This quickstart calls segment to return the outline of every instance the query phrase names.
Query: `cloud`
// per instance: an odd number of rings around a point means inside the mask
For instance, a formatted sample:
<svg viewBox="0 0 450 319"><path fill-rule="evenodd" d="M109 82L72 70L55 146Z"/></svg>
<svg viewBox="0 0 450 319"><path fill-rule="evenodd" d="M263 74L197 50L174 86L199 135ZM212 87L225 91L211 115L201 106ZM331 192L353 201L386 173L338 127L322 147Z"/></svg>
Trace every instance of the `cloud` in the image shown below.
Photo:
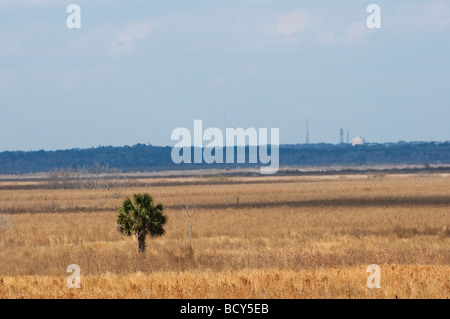
<svg viewBox="0 0 450 319"><path fill-rule="evenodd" d="M280 34L289 37L303 32L307 30L312 22L309 13L305 10L297 10L290 13L283 14L278 17L278 22L276 26L276 30L277 34Z"/></svg>
<svg viewBox="0 0 450 319"><path fill-rule="evenodd" d="M439 30L443 29L450 25L450 6L445 1L440 0L424 5L424 14L426 18L429 22L432 22L435 27Z"/></svg>
<svg viewBox="0 0 450 319"><path fill-rule="evenodd" d="M374 31L367 27L366 22L359 21L361 22L356 22L352 24L341 34L337 34L334 32L327 32L323 31L318 33L317 38L318 43L324 45L344 45L351 44L366 37L370 35Z"/></svg>
<svg viewBox="0 0 450 319"><path fill-rule="evenodd" d="M145 22L131 25L126 28L115 36L112 43L112 48L113 52L118 53L125 53L125 54L133 52L135 49L137 40L143 39L147 37L150 32L155 26L149 23Z"/></svg>
<svg viewBox="0 0 450 319"><path fill-rule="evenodd" d="M409 34L430 33L448 31L450 28L450 5L447 1L437 0L426 3L417 3L405 4L403 3L396 6L389 18L384 25L390 29L400 34Z"/></svg>
<svg viewBox="0 0 450 319"><path fill-rule="evenodd" d="M218 87L226 83L230 80L231 77L230 74L226 73L220 73L222 74L217 74L211 77L208 82L208 87L215 88L213 87Z"/></svg>
<svg viewBox="0 0 450 319"><path fill-rule="evenodd" d="M4 0L0 2L0 11L5 10L14 9L21 8L19 9L30 8L34 8L36 7L52 5L52 6L61 5L61 1L59 0ZM63 5L67 6L69 3Z"/></svg>
<svg viewBox="0 0 450 319"><path fill-rule="evenodd" d="M367 26L366 22L356 22L351 25L341 39L342 43L347 44L347 43L351 43L369 35L371 33L369 28Z"/></svg>

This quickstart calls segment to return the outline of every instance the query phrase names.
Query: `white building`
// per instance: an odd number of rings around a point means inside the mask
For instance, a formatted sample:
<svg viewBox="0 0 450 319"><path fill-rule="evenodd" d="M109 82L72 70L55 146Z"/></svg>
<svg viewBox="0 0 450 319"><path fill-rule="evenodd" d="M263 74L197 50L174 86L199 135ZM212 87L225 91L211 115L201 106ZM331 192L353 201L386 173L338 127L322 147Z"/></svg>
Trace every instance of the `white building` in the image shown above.
<svg viewBox="0 0 450 319"><path fill-rule="evenodd" d="M352 146L359 145L363 145L365 141L364 140L364 139L359 136L358 136L352 139Z"/></svg>

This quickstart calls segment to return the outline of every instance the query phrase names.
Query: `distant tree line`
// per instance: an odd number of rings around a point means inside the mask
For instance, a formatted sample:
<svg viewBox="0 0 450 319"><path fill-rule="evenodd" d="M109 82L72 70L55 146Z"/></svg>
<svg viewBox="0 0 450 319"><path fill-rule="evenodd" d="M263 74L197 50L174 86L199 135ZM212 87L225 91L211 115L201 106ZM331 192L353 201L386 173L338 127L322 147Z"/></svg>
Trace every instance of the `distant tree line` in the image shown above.
<svg viewBox="0 0 450 319"><path fill-rule="evenodd" d="M255 167L262 165L260 163L254 164L174 164L171 159L171 146L163 147L138 144L133 146L115 147L110 146L85 149L76 149L53 151L6 151L0 153L0 174L11 174L41 172L53 172L53 180L58 183L66 183L71 187L69 180L83 181L88 184L96 185L100 183L92 169L96 165L118 169L123 172L142 171L181 170L185 169ZM386 144L370 144L354 146L345 144L341 145L329 144L311 144L281 145L279 150L280 166L301 166L356 165L354 166L381 164L450 164L450 142L437 143L433 142L401 142Z"/></svg>

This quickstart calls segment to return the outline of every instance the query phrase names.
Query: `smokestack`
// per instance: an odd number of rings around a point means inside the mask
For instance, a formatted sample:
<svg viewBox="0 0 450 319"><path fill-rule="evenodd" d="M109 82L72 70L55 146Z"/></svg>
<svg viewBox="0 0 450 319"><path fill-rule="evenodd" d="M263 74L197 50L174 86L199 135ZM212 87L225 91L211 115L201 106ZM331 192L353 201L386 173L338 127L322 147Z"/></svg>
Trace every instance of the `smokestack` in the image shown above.
<svg viewBox="0 0 450 319"><path fill-rule="evenodd" d="M309 128L309 123L307 119L306 124L306 144L309 144L310 143Z"/></svg>

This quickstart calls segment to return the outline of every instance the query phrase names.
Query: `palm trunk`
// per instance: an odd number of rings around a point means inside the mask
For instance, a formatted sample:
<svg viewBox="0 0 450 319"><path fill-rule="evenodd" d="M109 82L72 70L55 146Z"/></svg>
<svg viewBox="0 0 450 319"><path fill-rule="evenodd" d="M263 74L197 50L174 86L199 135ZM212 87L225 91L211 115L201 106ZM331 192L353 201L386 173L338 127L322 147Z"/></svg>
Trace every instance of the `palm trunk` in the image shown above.
<svg viewBox="0 0 450 319"><path fill-rule="evenodd" d="M139 250L141 253L145 253L146 247L146 232L143 230L137 232L138 243L139 245Z"/></svg>

